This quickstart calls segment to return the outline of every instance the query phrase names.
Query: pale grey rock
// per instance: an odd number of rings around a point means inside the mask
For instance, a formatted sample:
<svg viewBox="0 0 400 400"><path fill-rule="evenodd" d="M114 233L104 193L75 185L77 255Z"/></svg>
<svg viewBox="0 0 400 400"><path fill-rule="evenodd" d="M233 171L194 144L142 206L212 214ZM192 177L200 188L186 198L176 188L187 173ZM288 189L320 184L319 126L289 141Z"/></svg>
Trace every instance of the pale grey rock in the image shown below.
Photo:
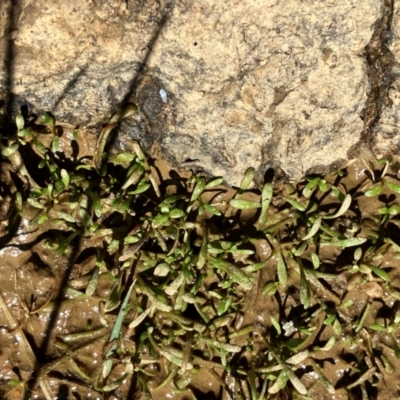
<svg viewBox="0 0 400 400"><path fill-rule="evenodd" d="M20 0L21 6L14 23L1 32L1 55L6 53L7 43L12 40L13 55L12 92L33 106L53 112L57 118L66 122L94 125L105 122L122 101L131 100L141 108L141 124L124 122L121 142L131 137L142 141L151 154L167 157L178 166L189 160L210 174L224 176L228 183L237 185L247 167L256 167L260 181L267 168L281 169L290 179L297 180L305 174L347 159L347 151L358 143L363 127L361 116L367 97L369 86L364 49L372 37L376 22L383 14L383 4L375 0L328 0L324 1L274 0L170 0L96 0ZM7 70L1 69L0 76L3 88L7 81ZM160 96L161 88L168 95L166 104Z"/></svg>

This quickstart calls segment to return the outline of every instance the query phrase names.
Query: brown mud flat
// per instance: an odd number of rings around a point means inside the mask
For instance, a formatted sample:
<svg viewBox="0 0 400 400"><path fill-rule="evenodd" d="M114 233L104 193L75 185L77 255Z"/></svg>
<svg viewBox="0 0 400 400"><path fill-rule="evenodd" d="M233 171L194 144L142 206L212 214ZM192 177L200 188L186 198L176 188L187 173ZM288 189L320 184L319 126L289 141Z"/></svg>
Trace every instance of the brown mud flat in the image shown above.
<svg viewBox="0 0 400 400"><path fill-rule="evenodd" d="M81 206L66 189L59 194L46 220L36 224L40 204L25 201L17 214L11 205L22 181L5 157L2 163L2 222L1 227L0 388L3 398L18 399L29 393L28 398L88 399L292 399L390 399L399 397L400 367L400 248L398 164L373 164L360 159L322 179L315 176L297 184L277 183L272 186L274 194L262 224L259 217L267 201L257 189L241 190L217 185L204 190L192 201L195 189L205 182L204 178L192 179L190 171L173 171L164 161L150 160L147 179L152 173L163 196L159 198L150 190L142 197L132 193L129 206L115 205L120 192L102 187L101 207L87 213L93 223L67 242L65 237L77 227L81 230L85 216L76 211ZM60 125L60 140L55 161L68 171L70 159L83 160L96 152L95 136L87 133L74 139L72 129ZM127 173L125 169L111 167L102 179L125 194L110 172ZM34 137L49 149L54 138L44 130ZM45 180L34 166L27 164L30 174L42 187ZM80 195L95 192L96 187L88 185ZM88 174L88 182L96 182L97 177ZM139 242L126 242L127 237L135 238ZM120 317L121 327L114 331Z"/></svg>

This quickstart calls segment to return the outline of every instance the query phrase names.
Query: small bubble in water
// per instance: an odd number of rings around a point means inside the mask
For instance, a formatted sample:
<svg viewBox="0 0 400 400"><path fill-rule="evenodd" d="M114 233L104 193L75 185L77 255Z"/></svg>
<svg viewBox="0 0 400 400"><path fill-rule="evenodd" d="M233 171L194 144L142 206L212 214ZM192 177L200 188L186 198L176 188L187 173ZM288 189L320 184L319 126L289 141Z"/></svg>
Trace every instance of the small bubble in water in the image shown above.
<svg viewBox="0 0 400 400"><path fill-rule="evenodd" d="M160 89L159 93L163 102L166 103L167 103L167 93L164 89Z"/></svg>

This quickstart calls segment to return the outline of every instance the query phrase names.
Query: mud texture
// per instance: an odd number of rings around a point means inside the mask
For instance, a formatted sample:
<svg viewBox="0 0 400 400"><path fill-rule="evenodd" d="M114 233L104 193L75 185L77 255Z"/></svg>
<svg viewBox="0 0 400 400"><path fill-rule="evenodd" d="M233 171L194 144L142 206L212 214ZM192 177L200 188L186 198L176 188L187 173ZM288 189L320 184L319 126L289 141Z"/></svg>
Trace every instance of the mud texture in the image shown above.
<svg viewBox="0 0 400 400"><path fill-rule="evenodd" d="M102 239L72 243L71 249L65 255L57 257L47 243L63 232L46 223L33 229L30 223L37 211L27 206L13 236L6 235L14 221L7 213L2 216L1 228L0 271L2 303L0 309L0 389L7 398L14 399L21 398L22 387L11 387L8 382L28 380L34 398L44 398L32 371L45 371L52 390L59 398L71 399L82 398L111 399L146 398L134 375L108 394L97 391L90 380L101 374L102 363L110 347L105 340L115 322L116 313L102 313L102 304L111 291L110 271L102 273L95 291L91 296L82 294L88 283L89 273L96 266L96 253L92 250L102 245ZM354 333L354 327L368 304L371 308L367 318L363 323L364 327L383 321L397 309L399 301L375 278L366 280L362 273L350 274L348 266L353 260L352 248L343 250L328 246L320 251L321 266L319 272L334 275L334 280L325 279L319 288L313 287L314 308L321 302L329 307L323 312L316 312L313 320L315 331L310 332L310 342L316 346L314 360L337 393L330 393L315 372L315 366L306 360L301 366L299 377L313 399L349 399L361 398L360 385L348 391L342 389L355 381L360 368L366 371L385 357L387 363L367 379L368 398L379 400L395 398L399 395L400 359L394 356L392 339L387 333L363 328L357 340L348 340ZM284 288L272 296L263 294L262 289L275 278L276 260L271 254L271 247L267 239L259 239L254 244L257 261L269 261L258 274L253 290L242 292L242 304L238 312L224 328L224 334L231 334L247 326L254 326L250 336L240 336L232 343L245 348L248 339L256 351L244 352L241 359L234 362L248 369L257 359L257 353L265 352L265 337L272 335L271 316L281 322L286 337L296 339L303 322L304 309L299 301L299 276L292 273ZM169 363L165 360L140 367L148 376L148 387L152 397L179 400L191 398L228 400L235 399L239 392L232 375L221 368L202 368L186 389L179 390L170 383L161 385L169 376ZM357 212L352 212L336 220L334 228L351 238L355 232L380 231L376 210L399 199L385 189L378 197L369 198L361 196L365 184L371 177L367 162L358 160L349 166L339 186L358 202ZM400 290L400 274L399 253L389 250L379 260L379 265L389 273L391 291ZM161 181L166 181L176 191L184 174L175 171L164 161L155 162ZM351 306L336 308L336 317L344 328L336 342L328 348L323 348L331 337L338 334L326 319L335 307L348 302ZM88 131L79 142L79 157L84 157L94 149L95 136ZM71 131L67 126L58 126L62 132L60 150L70 157L74 156L69 146ZM227 188L219 194L206 195L203 200L217 202L230 199L235 192ZM153 321L154 327L160 330L170 329L170 319L159 314ZM285 202L283 194L289 186L276 186L278 194L273 201L275 207L280 208ZM109 376L110 382L119 379L123 374L122 363L118 363ZM134 352L134 344L127 335L123 340L127 353ZM396 221L390 225L391 236L399 237L400 229ZM241 216L243 222L252 220L255 211L244 211ZM395 341L400 340L400 328L396 327L391 334ZM74 339L73 334L91 331L92 335ZM215 277L211 277L206 284L209 291L214 286ZM24 351L22 335L28 340L29 351ZM330 207L331 199L322 196L320 201ZM253 201L259 196L255 193L248 193L246 198ZM290 398L289 389L280 393L281 398ZM211 233L218 234L217 227L210 222ZM333 183L338 176L332 175L325 178ZM305 260L310 258L309 250L301 256ZM2 163L2 172L7 176L6 164ZM75 348L72 352L65 348L66 343ZM282 225L281 234L286 235L286 227ZM144 361L150 355L140 354ZM212 300L205 290L204 297ZM59 298L61 291L68 295ZM39 138L45 143L46 135ZM393 169L387 173L393 177ZM66 293L64 284L70 289Z"/></svg>

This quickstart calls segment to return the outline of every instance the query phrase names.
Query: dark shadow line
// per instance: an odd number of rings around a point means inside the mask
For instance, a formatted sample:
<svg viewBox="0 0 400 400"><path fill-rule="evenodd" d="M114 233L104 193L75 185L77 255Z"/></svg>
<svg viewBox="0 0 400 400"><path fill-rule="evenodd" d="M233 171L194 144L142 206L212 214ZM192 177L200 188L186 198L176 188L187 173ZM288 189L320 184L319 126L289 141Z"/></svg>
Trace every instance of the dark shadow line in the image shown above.
<svg viewBox="0 0 400 400"><path fill-rule="evenodd" d="M157 42L162 31L168 20L173 9L173 7L169 7L171 8L166 8L165 12L159 23L158 29L157 29L147 45L147 50L138 70L130 83L128 90L126 94L122 100L119 107L121 109L125 107L129 103L129 99L135 92L138 86L141 77L147 65L147 63L153 51L152 49Z"/></svg>
<svg viewBox="0 0 400 400"><path fill-rule="evenodd" d="M65 297L65 293L73 268L74 263L82 250L81 245L81 239L78 238L73 242L71 251L59 291L54 299L55 306L50 316L49 321L44 334L44 339L38 351L44 360L50 342L51 336L57 322L60 311L61 305ZM139 82L139 80L144 71L152 51L152 48L159 38L160 34L168 19L169 13L171 10L170 8L164 15L161 20L158 28L147 46L148 49L144 58L136 74L130 83L129 88L125 96L119 105L119 109L121 109L128 104L128 100L135 91ZM41 366L39 361L37 359L33 376L29 383L29 391L33 390L37 386L38 380L38 375ZM86 68L86 65L74 78L65 89L62 96L57 100L60 101L67 92L76 82ZM133 384L130 389L133 390Z"/></svg>
<svg viewBox="0 0 400 400"><path fill-rule="evenodd" d="M38 379L37 375L42 365L39 360L46 360L46 352L50 343L51 335L54 329L58 319L62 303L65 298L65 294L75 261L80 253L82 240L79 238L73 242L70 255L68 258L66 269L58 292L54 299L54 308L50 315L50 317L44 333L44 339L41 345L38 349L38 353L36 356L36 361L32 378L29 382L28 387L29 391L34 390L37 384ZM41 357L37 357L39 353Z"/></svg>
<svg viewBox="0 0 400 400"><path fill-rule="evenodd" d="M5 12L9 17L6 22L5 33L7 44L6 42L4 59L3 61L5 65L5 98L6 108L9 118L12 114L12 108L14 101L14 95L12 91L12 84L14 80L14 54L15 50L14 41L12 38L12 32L14 28L16 28L17 9L17 5L15 0L9 0L9 2L2 0L0 3L3 3L3 7L0 8L1 12ZM6 12L9 6L9 13Z"/></svg>
<svg viewBox="0 0 400 400"><path fill-rule="evenodd" d="M7 233L4 236L0 237L0 249L7 247L8 243L15 237L16 237L22 221L22 217L19 215L18 211L14 211L9 217L9 221L11 221L8 228L9 229Z"/></svg>
<svg viewBox="0 0 400 400"><path fill-rule="evenodd" d="M141 78L144 72L154 47L164 27L168 20L170 14L173 8L167 6L165 12L159 23L159 26L146 46L146 53L135 74L129 85L128 89L125 95L119 104L117 109L121 110L129 104L129 100L134 93L135 93ZM84 73L87 70L88 64L87 64L79 70L69 82L59 97L55 102L53 106L53 109L65 98L71 88L77 83L79 79ZM119 123L123 116L116 122Z"/></svg>
<svg viewBox="0 0 400 400"><path fill-rule="evenodd" d="M63 91L60 95L55 102L53 106L53 109L58 106L61 101L68 95L70 89L73 88L78 81L79 79L84 73L87 69L88 63L87 63L82 67L74 74L72 78L65 87Z"/></svg>
<svg viewBox="0 0 400 400"><path fill-rule="evenodd" d="M22 232L18 233L19 225L12 228L14 233L13 233L12 237L10 232L0 238L0 248L5 248L10 247L19 249L21 251L27 251L31 250L34 246L45 239L50 236L55 237L56 235L65 234L65 231L56 229L51 229L38 235L36 238L29 242L21 243L9 243L12 239L17 238L21 235L26 235L35 233L36 229L34 231L26 232Z"/></svg>

